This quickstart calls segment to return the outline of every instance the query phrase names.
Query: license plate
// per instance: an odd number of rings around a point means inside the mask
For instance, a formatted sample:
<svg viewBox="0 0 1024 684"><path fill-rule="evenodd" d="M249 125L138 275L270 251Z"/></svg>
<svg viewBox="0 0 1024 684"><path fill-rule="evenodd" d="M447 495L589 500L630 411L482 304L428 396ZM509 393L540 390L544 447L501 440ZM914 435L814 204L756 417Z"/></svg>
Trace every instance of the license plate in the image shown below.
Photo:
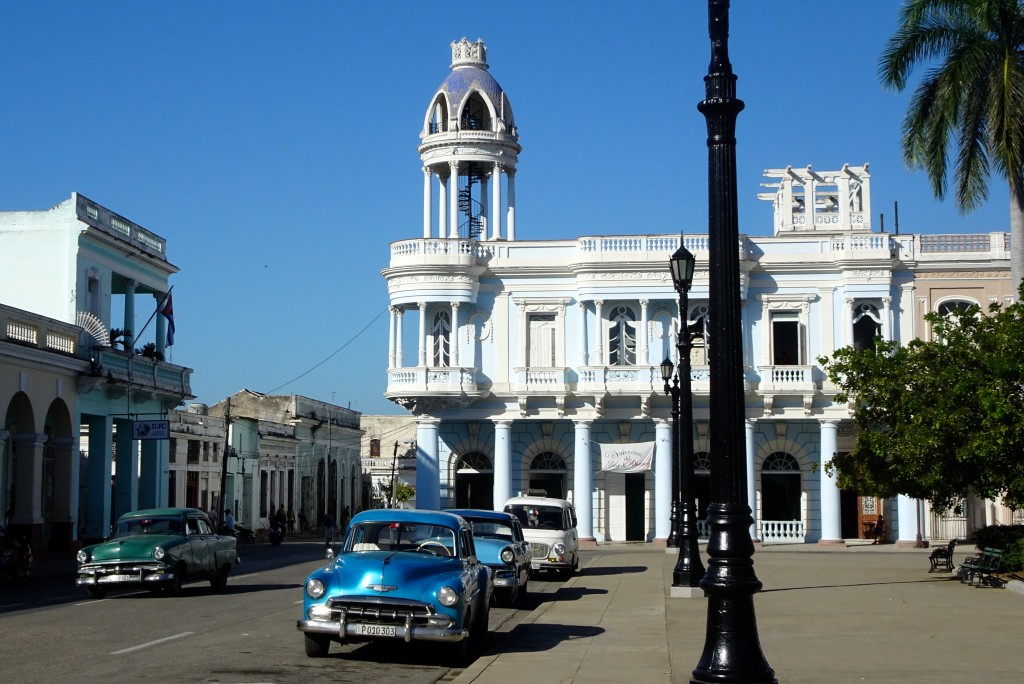
<svg viewBox="0 0 1024 684"><path fill-rule="evenodd" d="M365 636L386 637L397 637L396 626L364 624L357 624L356 629L357 635Z"/></svg>
<svg viewBox="0 0 1024 684"><path fill-rule="evenodd" d="M101 583L110 582L126 582L135 581L139 579L137 575L121 574L113 574L113 575L100 576L99 580Z"/></svg>

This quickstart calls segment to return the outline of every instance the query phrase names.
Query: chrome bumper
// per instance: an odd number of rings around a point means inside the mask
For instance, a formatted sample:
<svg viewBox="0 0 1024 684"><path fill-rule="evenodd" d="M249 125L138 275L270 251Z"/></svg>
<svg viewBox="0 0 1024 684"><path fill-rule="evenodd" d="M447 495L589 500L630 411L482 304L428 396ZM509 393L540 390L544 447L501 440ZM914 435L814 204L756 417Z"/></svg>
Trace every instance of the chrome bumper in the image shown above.
<svg viewBox="0 0 1024 684"><path fill-rule="evenodd" d="M175 578L170 569L160 564L134 564L118 565L84 565L79 568L76 582L76 586L92 586L108 584L143 584L168 582Z"/></svg>
<svg viewBox="0 0 1024 684"><path fill-rule="evenodd" d="M408 643L414 641L423 641L446 642L452 643L461 641L468 637L468 630L451 627L437 627L406 624L396 626L396 638ZM392 637L371 637L357 634L357 623L325 620L301 619L296 624L297 630L308 633L329 635L342 640L351 637L361 640L366 639L392 639Z"/></svg>

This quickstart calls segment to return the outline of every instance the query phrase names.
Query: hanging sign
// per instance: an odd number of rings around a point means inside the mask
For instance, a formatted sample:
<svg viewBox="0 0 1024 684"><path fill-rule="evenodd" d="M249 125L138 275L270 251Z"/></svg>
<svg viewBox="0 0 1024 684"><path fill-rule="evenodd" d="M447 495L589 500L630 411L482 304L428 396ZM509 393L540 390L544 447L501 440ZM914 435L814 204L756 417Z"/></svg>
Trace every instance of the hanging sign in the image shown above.
<svg viewBox="0 0 1024 684"><path fill-rule="evenodd" d="M610 444L600 443L601 460L603 472L631 473L638 473L651 470L655 446L655 442L643 442L645 443L621 444Z"/></svg>
<svg viewBox="0 0 1024 684"><path fill-rule="evenodd" d="M133 439L142 440L152 440L169 439L169 420L152 420L150 421L133 421L132 426L132 435Z"/></svg>

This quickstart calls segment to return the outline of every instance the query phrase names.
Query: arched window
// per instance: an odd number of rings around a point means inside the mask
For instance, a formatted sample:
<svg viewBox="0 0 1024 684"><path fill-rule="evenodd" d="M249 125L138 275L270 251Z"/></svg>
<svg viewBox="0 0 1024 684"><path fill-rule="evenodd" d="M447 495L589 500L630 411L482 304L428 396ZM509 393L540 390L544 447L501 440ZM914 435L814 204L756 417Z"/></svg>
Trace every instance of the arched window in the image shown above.
<svg viewBox="0 0 1024 684"><path fill-rule="evenodd" d="M487 456L478 452L470 452L462 456L459 460L456 467L457 472L489 472L493 469L491 463Z"/></svg>
<svg viewBox="0 0 1024 684"><path fill-rule="evenodd" d="M941 316L946 316L955 311L966 311L972 307L978 306L975 303L964 300L947 300L940 303L935 311Z"/></svg>
<svg viewBox="0 0 1024 684"><path fill-rule="evenodd" d="M709 307L705 303L690 308L687 325L689 332L692 346L691 353L691 366L709 366L708 352L709 348Z"/></svg>
<svg viewBox="0 0 1024 684"><path fill-rule="evenodd" d="M710 471L711 463L711 456L709 452L701 451L694 454L694 494L698 521L703 521L707 516L707 509L711 501Z"/></svg>
<svg viewBox="0 0 1024 684"><path fill-rule="evenodd" d="M609 365L616 366L632 366L636 364L636 320L634 312L628 306L617 306L612 310L609 320L610 324L609 333Z"/></svg>
<svg viewBox="0 0 1024 684"><path fill-rule="evenodd" d="M491 460L484 453L470 452L461 456L458 460L455 467L455 505L459 508L480 508L491 509L496 505L504 502L494 502L494 489L493 472Z"/></svg>
<svg viewBox="0 0 1024 684"><path fill-rule="evenodd" d="M462 111L460 122L461 130L491 130L490 110L479 93L473 93L468 99Z"/></svg>
<svg viewBox="0 0 1024 684"><path fill-rule="evenodd" d="M881 334L881 317L876 307L869 303L861 303L854 308L853 315L853 346L856 351L860 351L874 348L876 337Z"/></svg>
<svg viewBox="0 0 1024 684"><path fill-rule="evenodd" d="M566 494L565 480L567 469L564 459L559 455L553 452L543 452L536 455L531 462L529 476L529 489L534 490L545 490L548 497L565 498Z"/></svg>
<svg viewBox="0 0 1024 684"><path fill-rule="evenodd" d="M435 367L448 367L450 364L450 345L451 323L450 316L447 311L441 310L435 314L431 330L432 346L431 365Z"/></svg>

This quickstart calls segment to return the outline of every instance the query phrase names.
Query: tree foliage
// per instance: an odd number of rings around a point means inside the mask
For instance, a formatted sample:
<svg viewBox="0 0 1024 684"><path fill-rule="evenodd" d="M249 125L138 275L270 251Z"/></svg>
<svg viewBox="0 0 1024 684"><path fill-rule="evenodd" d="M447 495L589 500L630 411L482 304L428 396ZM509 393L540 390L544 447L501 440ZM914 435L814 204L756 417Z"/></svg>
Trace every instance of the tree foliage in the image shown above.
<svg viewBox="0 0 1024 684"><path fill-rule="evenodd" d="M415 488L401 480L395 479L396 486L395 491L394 501L398 503L404 503L415 496ZM392 481L382 481L380 485L380 489L385 498L389 505L392 501Z"/></svg>
<svg viewBox="0 0 1024 684"><path fill-rule="evenodd" d="M903 123L902 156L909 167L926 171L936 197L944 197L950 152L955 150L954 180L956 202L962 213L976 208L988 198L988 177L991 169L1008 182L1010 194L1009 218L1012 245L1024 245L1024 4L1019 0L904 0L897 32L889 41L879 63L878 72L883 86L903 92L915 67L924 65L929 68L910 99ZM1012 276L1016 287L1024 274L1024 254L1013 254Z"/></svg>
<svg viewBox="0 0 1024 684"><path fill-rule="evenodd" d="M861 429L852 452L837 455L825 466L837 474L839 487L886 498L899 494L932 501L937 508L948 508L970 491L987 499L1002 495L1006 504L1016 508L1024 506L1024 307L1019 300L1006 308L994 303L985 316L977 306L943 315L931 314L925 316L933 331L932 341L913 340L905 346L876 338L875 348L856 351L849 346L835 351L833 357L819 359L839 391L836 401L851 402L854 420Z"/></svg>

